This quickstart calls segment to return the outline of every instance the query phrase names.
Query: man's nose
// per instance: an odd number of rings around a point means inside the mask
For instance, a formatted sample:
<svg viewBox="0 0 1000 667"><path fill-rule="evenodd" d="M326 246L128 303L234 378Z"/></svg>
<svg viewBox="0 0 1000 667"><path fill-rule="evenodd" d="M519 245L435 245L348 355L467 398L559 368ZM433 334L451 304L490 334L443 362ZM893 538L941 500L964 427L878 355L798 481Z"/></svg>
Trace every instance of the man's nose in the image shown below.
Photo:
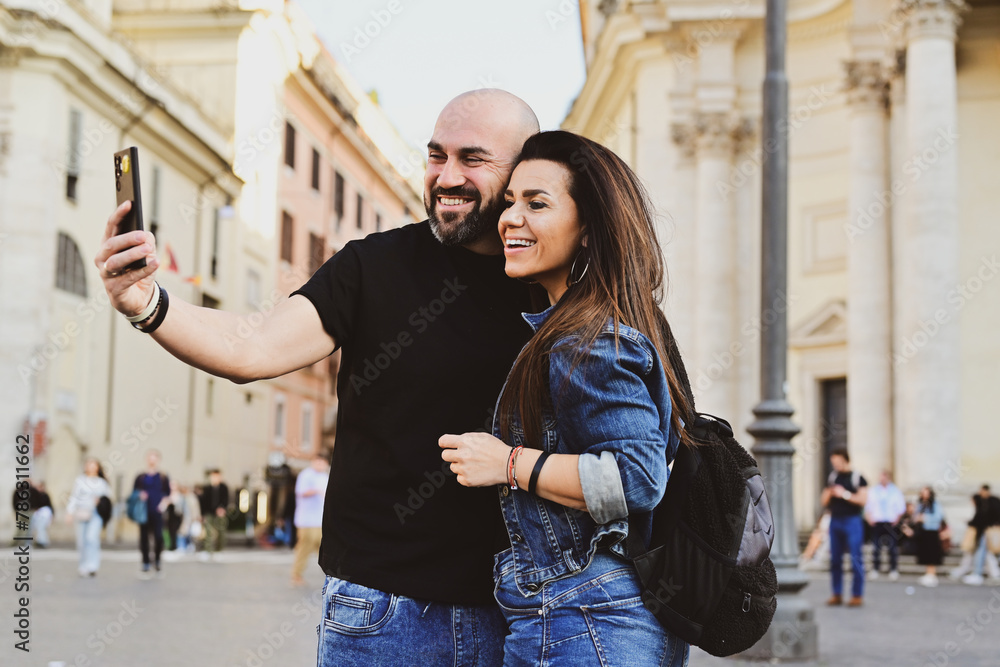
<svg viewBox="0 0 1000 667"><path fill-rule="evenodd" d="M458 160L450 159L446 161L437 179L437 183L439 187L446 189L460 186L464 184L466 180L460 164Z"/></svg>

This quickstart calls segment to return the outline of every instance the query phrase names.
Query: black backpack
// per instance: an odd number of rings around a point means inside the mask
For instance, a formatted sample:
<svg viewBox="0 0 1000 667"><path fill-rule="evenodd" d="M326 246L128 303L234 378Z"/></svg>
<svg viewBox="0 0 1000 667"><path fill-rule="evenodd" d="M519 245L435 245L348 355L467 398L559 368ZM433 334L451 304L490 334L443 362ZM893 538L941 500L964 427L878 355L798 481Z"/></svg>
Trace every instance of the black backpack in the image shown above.
<svg viewBox="0 0 1000 667"><path fill-rule="evenodd" d="M674 461L664 497L654 511L650 547L647 552L633 531L629 533L626 545L643 585L642 601L666 629L683 640L717 656L729 656L752 647L767 631L776 610L777 575L769 554L774 537L773 521L762 477L753 457L736 441L730 423L711 415L695 413L692 419L685 419L686 429L698 447L681 446ZM670 362L694 409L693 395L673 337L669 339Z"/></svg>

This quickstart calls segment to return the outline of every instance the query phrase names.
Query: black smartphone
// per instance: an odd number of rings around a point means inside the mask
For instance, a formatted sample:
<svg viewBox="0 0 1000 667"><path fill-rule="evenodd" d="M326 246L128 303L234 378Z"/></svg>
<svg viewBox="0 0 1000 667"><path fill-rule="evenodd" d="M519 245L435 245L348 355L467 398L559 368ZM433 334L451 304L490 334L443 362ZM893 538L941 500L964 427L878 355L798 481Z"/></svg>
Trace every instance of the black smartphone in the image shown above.
<svg viewBox="0 0 1000 667"><path fill-rule="evenodd" d="M127 201L131 201L131 208L119 225L117 235L137 230L143 230L142 209L139 172L138 149L133 146L113 154L114 158L117 206ZM146 260L143 258L125 267L125 271L146 267Z"/></svg>

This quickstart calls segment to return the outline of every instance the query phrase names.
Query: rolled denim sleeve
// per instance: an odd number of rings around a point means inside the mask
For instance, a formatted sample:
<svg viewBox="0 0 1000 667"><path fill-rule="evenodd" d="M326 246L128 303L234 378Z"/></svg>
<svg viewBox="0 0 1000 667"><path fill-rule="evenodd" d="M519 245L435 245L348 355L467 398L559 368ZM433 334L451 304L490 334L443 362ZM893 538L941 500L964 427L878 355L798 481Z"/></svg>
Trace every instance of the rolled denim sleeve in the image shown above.
<svg viewBox="0 0 1000 667"><path fill-rule="evenodd" d="M567 452L582 455L578 466L586 504L595 521L602 523L627 516L631 512L651 511L663 496L668 475L666 453L668 447L670 406L668 396L657 401L652 396L645 380L654 369L662 373L655 350L647 339L624 336L614 337L603 333L577 363L578 344L556 346L550 357L549 378L557 431Z"/></svg>
<svg viewBox="0 0 1000 667"><path fill-rule="evenodd" d="M607 450L597 455L589 453L580 455L578 469L585 502L588 510L595 522L602 524L628 517L628 509L618 464L613 454Z"/></svg>

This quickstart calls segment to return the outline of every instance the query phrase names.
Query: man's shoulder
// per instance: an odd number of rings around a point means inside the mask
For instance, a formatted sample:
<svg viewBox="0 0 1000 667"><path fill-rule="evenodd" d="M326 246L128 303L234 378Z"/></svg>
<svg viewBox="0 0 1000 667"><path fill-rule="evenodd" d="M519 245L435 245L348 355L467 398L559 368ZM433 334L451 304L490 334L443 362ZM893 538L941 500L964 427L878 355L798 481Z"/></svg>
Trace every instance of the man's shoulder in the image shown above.
<svg viewBox="0 0 1000 667"><path fill-rule="evenodd" d="M429 242L438 243L431 232L429 224L427 220L384 231L371 233L362 238L349 241L345 248L349 248L362 255L372 252L382 252L395 249L403 250L411 248L415 245Z"/></svg>

